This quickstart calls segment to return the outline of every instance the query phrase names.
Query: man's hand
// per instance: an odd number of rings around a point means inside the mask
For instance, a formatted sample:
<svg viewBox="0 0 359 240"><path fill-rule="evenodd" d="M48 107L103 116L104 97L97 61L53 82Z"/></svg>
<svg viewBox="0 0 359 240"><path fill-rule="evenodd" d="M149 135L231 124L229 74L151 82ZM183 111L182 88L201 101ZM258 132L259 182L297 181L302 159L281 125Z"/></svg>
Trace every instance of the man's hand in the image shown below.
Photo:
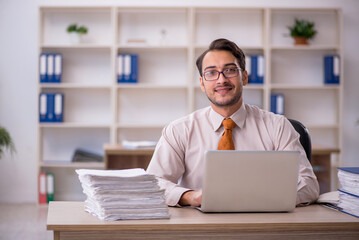
<svg viewBox="0 0 359 240"><path fill-rule="evenodd" d="M183 193L179 201L179 204L182 206L191 205L189 206L197 207L201 206L202 196L202 191L196 191L190 190L192 191L188 191L184 193Z"/></svg>

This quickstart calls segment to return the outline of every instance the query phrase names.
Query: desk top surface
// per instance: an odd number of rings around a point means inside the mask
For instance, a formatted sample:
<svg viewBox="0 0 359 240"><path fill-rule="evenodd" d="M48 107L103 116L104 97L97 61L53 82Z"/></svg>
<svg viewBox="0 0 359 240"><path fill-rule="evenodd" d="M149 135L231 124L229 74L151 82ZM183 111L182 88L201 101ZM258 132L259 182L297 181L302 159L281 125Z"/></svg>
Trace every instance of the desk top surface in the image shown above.
<svg viewBox="0 0 359 240"><path fill-rule="evenodd" d="M359 230L359 219L349 215L318 205L312 205L305 207L300 207L289 213L204 213L192 208L179 208L169 207L171 219L145 220L131 220L109 221L101 221L96 217L84 211L84 202L50 202L48 211L47 226L48 230L60 231L113 230L160 230L165 229L170 230L210 229L214 227L225 229L249 229L258 230L267 228L285 228L288 230L300 227L303 229L331 229L335 228L342 229L352 229Z"/></svg>

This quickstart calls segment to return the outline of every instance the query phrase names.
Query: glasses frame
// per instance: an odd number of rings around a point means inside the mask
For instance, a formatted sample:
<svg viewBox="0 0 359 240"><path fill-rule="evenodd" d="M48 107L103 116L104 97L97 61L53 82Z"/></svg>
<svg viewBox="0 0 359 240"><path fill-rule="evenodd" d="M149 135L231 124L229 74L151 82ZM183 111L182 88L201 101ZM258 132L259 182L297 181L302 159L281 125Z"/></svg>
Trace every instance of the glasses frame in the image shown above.
<svg viewBox="0 0 359 240"><path fill-rule="evenodd" d="M238 73L238 75L231 77L226 77L224 73L224 71L228 70L226 69L231 69L232 67L228 68L225 69L221 71L215 70L209 70L205 72L203 72L203 78L207 81L217 81L219 78L221 73L223 76L223 77L228 79L229 78L233 78L239 76L242 71L240 67L237 66L232 68L235 68L239 70ZM218 73L218 77L215 79L211 80L207 80L205 76L205 73L209 71L216 71Z"/></svg>

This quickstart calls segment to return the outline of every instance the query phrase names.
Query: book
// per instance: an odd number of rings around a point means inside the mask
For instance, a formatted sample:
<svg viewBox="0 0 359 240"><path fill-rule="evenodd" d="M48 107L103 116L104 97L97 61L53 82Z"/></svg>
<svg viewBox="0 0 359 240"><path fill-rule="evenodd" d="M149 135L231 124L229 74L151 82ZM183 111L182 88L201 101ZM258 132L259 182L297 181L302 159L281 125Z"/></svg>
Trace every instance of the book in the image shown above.
<svg viewBox="0 0 359 240"><path fill-rule="evenodd" d="M327 84L339 84L340 80L340 59L338 55L327 55L329 56L324 56L324 83Z"/></svg>

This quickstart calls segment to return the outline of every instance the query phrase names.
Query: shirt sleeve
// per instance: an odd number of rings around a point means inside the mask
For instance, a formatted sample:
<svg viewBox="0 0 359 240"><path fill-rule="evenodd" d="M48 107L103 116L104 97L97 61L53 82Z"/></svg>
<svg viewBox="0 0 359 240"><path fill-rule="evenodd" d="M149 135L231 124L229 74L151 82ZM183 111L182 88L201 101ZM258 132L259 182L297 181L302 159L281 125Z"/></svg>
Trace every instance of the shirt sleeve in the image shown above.
<svg viewBox="0 0 359 240"><path fill-rule="evenodd" d="M147 172L155 175L158 181L160 188L165 190L165 200L167 205L171 206L175 206L179 202L180 198L184 192L191 190L191 189L184 188L178 185L178 183L185 171L184 155L184 148L181 147L181 139L178 138L184 134L178 134L174 133L174 129L171 125L164 128L162 132L162 135L157 145L152 158L148 167Z"/></svg>
<svg viewBox="0 0 359 240"><path fill-rule="evenodd" d="M309 204L314 202L318 199L319 195L319 185L316 177L313 171L313 169L299 140L300 135L296 131L289 121L284 117L281 119L282 123L277 126L281 126L278 131L279 135L277 139L279 139L277 150L295 150L300 152L299 167L299 173L297 189L297 196L296 205L304 205Z"/></svg>

